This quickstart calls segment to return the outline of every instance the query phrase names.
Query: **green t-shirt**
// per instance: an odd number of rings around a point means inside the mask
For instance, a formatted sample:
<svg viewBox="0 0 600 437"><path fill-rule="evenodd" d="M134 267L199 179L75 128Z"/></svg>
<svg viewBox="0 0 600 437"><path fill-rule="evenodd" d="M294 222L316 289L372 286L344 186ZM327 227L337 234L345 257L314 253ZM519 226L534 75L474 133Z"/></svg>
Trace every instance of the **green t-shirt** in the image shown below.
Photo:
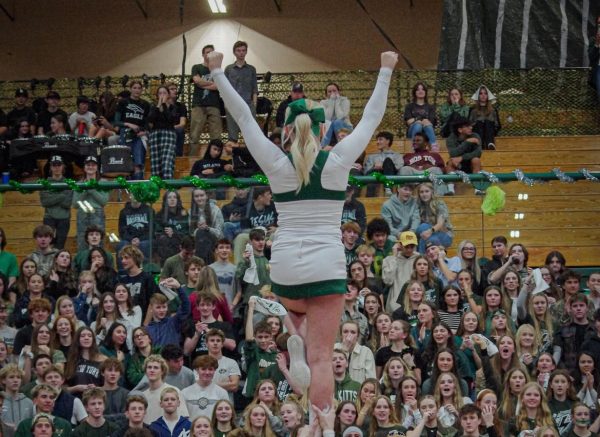
<svg viewBox="0 0 600 437"><path fill-rule="evenodd" d="M106 420L102 426L97 428L93 427L85 421L81 423L73 430L72 435L74 437L105 437L110 435L119 429L118 425L116 423Z"/></svg>
<svg viewBox="0 0 600 437"><path fill-rule="evenodd" d="M354 380L347 374L343 381L335 381L334 394L336 400L340 402L347 401L356 401L361 384Z"/></svg>
<svg viewBox="0 0 600 437"><path fill-rule="evenodd" d="M380 248L371 243L370 245L375 249L374 261L371 267L372 272L374 273L376 277L381 277L383 259L393 253L394 242L388 239L387 239L385 243L383 248Z"/></svg>
<svg viewBox="0 0 600 437"><path fill-rule="evenodd" d="M72 428L70 423L64 419L54 416L53 418L53 422L55 426L55 430L52 435L52 437L70 437L72 434ZM15 437L28 437L32 436L31 429L33 421L33 418L29 418L20 422L15 433ZM103 437L107 436L105 434Z"/></svg>
<svg viewBox="0 0 600 437"><path fill-rule="evenodd" d="M78 251L73 261L75 269L79 272L90 269L90 265L88 261L90 249L83 249L85 250ZM104 249L107 256L107 260L110 267L114 267L114 260L112 254L108 250Z"/></svg>
<svg viewBox="0 0 600 437"><path fill-rule="evenodd" d="M17 260L15 255L11 253L2 251L0 253L0 272L4 274L8 277L18 277L19 273ZM6 286L9 284L5 284L5 288Z"/></svg>
<svg viewBox="0 0 600 437"><path fill-rule="evenodd" d="M243 393L247 398L252 398L254 395L254 391L258 381L265 379L264 374L267 368L271 366L276 366L276 359L277 351L272 351L268 352L263 350L258 347L255 341L247 341L244 346L244 352L246 359L247 373L246 384Z"/></svg>

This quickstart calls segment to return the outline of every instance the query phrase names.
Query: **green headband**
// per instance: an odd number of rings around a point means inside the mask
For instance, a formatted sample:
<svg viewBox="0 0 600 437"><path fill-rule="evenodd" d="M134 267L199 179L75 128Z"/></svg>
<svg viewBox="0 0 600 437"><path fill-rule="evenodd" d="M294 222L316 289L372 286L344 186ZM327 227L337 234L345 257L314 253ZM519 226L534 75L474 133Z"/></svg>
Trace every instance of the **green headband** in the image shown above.
<svg viewBox="0 0 600 437"><path fill-rule="evenodd" d="M301 114L308 114L312 122L311 127L313 133L318 137L320 133L320 123L325 123L325 113L323 107L318 107L311 110L307 109L306 100L304 99L299 99L292 102L288 105L290 111L285 121L286 125L293 123L297 116Z"/></svg>

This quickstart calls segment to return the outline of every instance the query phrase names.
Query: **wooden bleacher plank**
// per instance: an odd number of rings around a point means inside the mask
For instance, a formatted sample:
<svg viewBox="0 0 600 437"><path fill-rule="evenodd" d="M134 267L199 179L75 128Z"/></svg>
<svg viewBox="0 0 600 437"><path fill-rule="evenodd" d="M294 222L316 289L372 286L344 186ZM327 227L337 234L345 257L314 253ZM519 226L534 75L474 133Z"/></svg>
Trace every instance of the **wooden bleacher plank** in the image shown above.
<svg viewBox="0 0 600 437"><path fill-rule="evenodd" d="M519 201L516 196L507 196L504 212L548 211L565 209L569 210L590 211L594 212L600 210L600 203L594 198L584 194L580 195L573 195L566 198L563 196L537 196L530 195L529 199L525 201ZM484 197L474 196L448 196L443 198L451 212L481 212L480 207ZM370 211L380 211L383 204L387 199L383 197L361 198L360 200L364 203L366 209Z"/></svg>
<svg viewBox="0 0 600 437"><path fill-rule="evenodd" d="M535 151L558 150L598 150L600 147L600 137L592 135L582 135L580 136L534 137L512 136L502 136L496 137L496 143L497 151ZM412 142L406 138L400 138L396 137L392 149L401 153L406 153L412 151ZM367 153L373 153L377 151L376 142L373 138L367 147ZM447 151L446 146L446 140L442 138L438 138L438 144L441 151Z"/></svg>
<svg viewBox="0 0 600 437"><path fill-rule="evenodd" d="M597 224L590 220L590 211L571 211L531 212L523 213L525 218L516 220L513 212L505 212L499 213L494 216L486 216L481 213L466 213L462 212L458 213L451 211L450 217L454 230L463 230L480 229L483 221L484 229L498 229L511 230L515 229L526 230L541 230L551 228L569 229L570 228L582 231L586 229L590 232L596 232ZM367 213L367 221L380 215L375 211ZM596 212L600 212L600 207Z"/></svg>
<svg viewBox="0 0 600 437"><path fill-rule="evenodd" d="M583 180L571 184L567 184L557 181L551 181L531 187L525 185L517 181L500 184L500 187L505 191L508 196L514 195L515 196L521 193L527 193L531 196L554 196L558 195L565 196L575 196L583 194L588 195L600 195L600 184ZM30 205L39 207L39 195L35 194L24 195L17 192L8 192L3 194L4 202L4 209L0 209L0 221L3 217L5 212L12 206ZM191 199L191 189L187 188L179 190L184 206L189 207ZM465 189L464 192L471 197L472 189ZM455 184L460 192L463 188L462 183ZM229 197L233 197L233 190L230 188ZM366 198L360 198L361 201L365 202ZM110 202L109 205L118 203L116 202ZM447 201L450 197L443 198ZM124 201L118 204L123 205Z"/></svg>

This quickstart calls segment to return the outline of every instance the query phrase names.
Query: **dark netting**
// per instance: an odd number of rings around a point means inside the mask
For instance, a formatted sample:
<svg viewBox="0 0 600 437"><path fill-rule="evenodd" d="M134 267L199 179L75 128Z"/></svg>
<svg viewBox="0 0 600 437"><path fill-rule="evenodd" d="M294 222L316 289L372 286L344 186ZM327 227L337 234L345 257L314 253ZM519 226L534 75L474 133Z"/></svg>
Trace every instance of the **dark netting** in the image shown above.
<svg viewBox="0 0 600 437"><path fill-rule="evenodd" d="M600 134L600 110L594 91L588 84L589 71L585 69L533 69L527 70L433 71L427 70L396 71L391 85L386 113L380 128L404 135L405 131L402 115L405 104L410 100L412 87L416 81L424 81L429 86L429 101L439 106L446 100L447 91L453 87L461 88L470 104L470 97L481 84L485 84L498 98L497 107L501 117L502 129L500 134L504 136L543 136ZM326 85L330 82L336 82L352 103L351 118L355 124L359 119L373 88L377 72L353 71L272 74L268 83L261 75L259 86L260 94L274 102L270 130L274 127L275 111L279 103L287 97L291 84L295 81L302 82L308 97L318 100L324 98ZM74 110L76 96L81 93L95 99L108 88L115 95L124 89L118 76L107 84L104 78L97 87L98 80L88 78L82 82L75 79L61 79L54 82L53 89L59 92L62 98L61 106L69 110ZM36 98L45 96L47 90L44 81L31 90L31 81L8 81L0 84L0 107L6 112L12 108L15 88L22 87L30 90L30 102ZM158 78L149 78L144 99L153 100L155 91L160 82ZM191 84L189 76L184 76L183 100L191 107ZM167 76L165 80L180 84L181 76Z"/></svg>

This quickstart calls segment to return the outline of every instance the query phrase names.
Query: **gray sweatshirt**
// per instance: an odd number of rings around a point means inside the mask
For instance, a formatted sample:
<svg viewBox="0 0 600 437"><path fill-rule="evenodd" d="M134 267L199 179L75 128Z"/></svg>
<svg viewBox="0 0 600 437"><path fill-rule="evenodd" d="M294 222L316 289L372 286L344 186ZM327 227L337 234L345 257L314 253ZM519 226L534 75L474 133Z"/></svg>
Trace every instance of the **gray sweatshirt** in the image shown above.
<svg viewBox="0 0 600 437"><path fill-rule="evenodd" d="M414 232L420 224L420 215L418 206L415 198L411 197L408 201L402 202L397 195L393 195L382 205L381 214L390 227L390 237L397 238L401 232L407 231L409 230Z"/></svg>

